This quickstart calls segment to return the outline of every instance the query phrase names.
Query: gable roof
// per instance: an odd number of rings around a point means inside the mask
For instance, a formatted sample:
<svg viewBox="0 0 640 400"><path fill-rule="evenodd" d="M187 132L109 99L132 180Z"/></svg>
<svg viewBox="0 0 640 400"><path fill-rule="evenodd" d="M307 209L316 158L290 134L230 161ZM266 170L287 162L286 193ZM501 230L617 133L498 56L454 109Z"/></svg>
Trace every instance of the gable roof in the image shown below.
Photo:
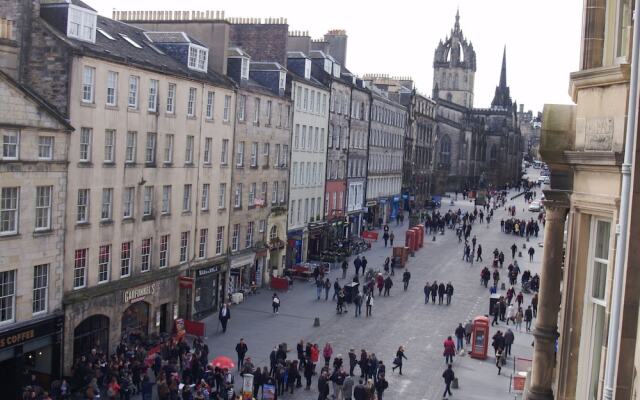
<svg viewBox="0 0 640 400"><path fill-rule="evenodd" d="M56 108L34 92L31 88L26 85L20 83L4 72L0 69L0 79L6 82L19 91L24 94L24 96L36 104L37 107L47 113L52 118L62 125L66 131L73 131L75 130L69 122Z"/></svg>

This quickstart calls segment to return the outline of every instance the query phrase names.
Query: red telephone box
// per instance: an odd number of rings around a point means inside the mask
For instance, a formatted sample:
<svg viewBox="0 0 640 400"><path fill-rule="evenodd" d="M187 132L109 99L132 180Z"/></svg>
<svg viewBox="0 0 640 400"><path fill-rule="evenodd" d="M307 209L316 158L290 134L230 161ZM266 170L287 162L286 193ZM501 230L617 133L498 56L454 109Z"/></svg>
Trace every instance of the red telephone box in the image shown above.
<svg viewBox="0 0 640 400"><path fill-rule="evenodd" d="M482 359L486 359L487 355L489 339L489 318L484 316L478 316L473 320L472 327L472 331L471 350L468 354L473 358Z"/></svg>
<svg viewBox="0 0 640 400"><path fill-rule="evenodd" d="M421 249L424 245L424 241L425 231L424 225L418 225L414 228L418 229L419 233L419 246Z"/></svg>
<svg viewBox="0 0 640 400"><path fill-rule="evenodd" d="M416 240L415 236L415 232L409 229L406 233L405 242L405 246L409 248L411 252L415 250L415 240Z"/></svg>

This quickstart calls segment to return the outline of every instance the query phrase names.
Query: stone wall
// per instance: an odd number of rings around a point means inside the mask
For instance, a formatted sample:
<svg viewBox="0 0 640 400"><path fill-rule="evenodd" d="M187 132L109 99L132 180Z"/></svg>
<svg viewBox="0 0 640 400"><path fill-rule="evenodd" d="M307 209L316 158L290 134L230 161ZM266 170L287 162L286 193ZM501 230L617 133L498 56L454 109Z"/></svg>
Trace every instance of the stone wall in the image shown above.
<svg viewBox="0 0 640 400"><path fill-rule="evenodd" d="M288 31L288 24L231 24L229 37L230 45L239 46L249 54L253 61L270 61L277 62L285 66L287 60L286 55L287 51Z"/></svg>

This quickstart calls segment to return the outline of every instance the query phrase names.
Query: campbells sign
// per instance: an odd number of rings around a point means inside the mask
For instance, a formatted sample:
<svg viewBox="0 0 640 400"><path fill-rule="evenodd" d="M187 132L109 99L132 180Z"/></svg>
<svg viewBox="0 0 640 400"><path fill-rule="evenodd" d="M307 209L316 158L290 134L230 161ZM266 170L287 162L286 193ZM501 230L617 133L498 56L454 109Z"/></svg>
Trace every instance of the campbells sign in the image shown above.
<svg viewBox="0 0 640 400"><path fill-rule="evenodd" d="M146 296L155 294L157 287L156 283L151 284L131 289L124 291L124 303L133 303L144 299Z"/></svg>

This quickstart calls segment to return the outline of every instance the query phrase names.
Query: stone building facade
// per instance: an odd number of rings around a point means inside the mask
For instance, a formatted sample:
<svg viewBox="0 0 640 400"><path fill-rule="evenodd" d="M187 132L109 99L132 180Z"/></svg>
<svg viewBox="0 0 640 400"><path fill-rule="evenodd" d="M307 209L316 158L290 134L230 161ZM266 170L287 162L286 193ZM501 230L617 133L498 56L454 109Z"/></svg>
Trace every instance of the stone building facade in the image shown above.
<svg viewBox="0 0 640 400"><path fill-rule="evenodd" d="M633 152L637 153L638 127L627 127L627 113L638 112L629 104L631 47L633 26L631 1L622 0L601 1L599 8L585 3L582 10L584 15L582 31L580 69L570 75L569 92L575 105L545 105L542 117L540 152L542 160L548 164L551 172L550 187L545 192L546 223L539 309L534 332L535 341L533 365L524 399L634 399L639 393L638 371L640 366L638 346L638 330L640 274L637 267L640 257L636 244L639 236L638 189L637 175L640 171L635 156L632 165L623 164L627 129L635 136ZM621 244L621 191L624 172L631 174L631 194L628 223L629 228L627 242ZM615 320L613 303L618 298L620 306L619 319ZM610 340L617 335L617 348L610 349ZM605 371L613 371L613 382L607 382ZM622 261L619 251L625 248L626 255ZM615 289L620 281L622 290Z"/></svg>
<svg viewBox="0 0 640 400"><path fill-rule="evenodd" d="M24 80L35 83L35 89L65 114L76 130L68 146L69 176L67 189L64 288L65 325L64 370L68 372L74 359L96 345L111 352L122 337L171 331L174 318L192 316L216 309L224 292L219 278L202 292L196 278L198 269L225 269L228 230L231 172L220 160L231 160L235 96L233 83L222 75L207 71L208 48L188 35L147 32L98 15L82 3L44 3L34 19L28 56L29 68ZM49 80L66 82L59 86L47 84ZM73 24L79 14L82 18L77 30Z"/></svg>
<svg viewBox="0 0 640 400"><path fill-rule="evenodd" d="M72 127L61 114L29 88L0 70L0 284L2 301L0 308L0 373L3 377L5 393L19 393L22 378L21 371L28 365L41 380L48 381L61 374L63 309L62 305L64 254L65 205L67 198L67 150Z"/></svg>
<svg viewBox="0 0 640 400"><path fill-rule="evenodd" d="M401 209L401 196L404 142L407 125L407 109L400 104L389 99L388 94L375 86L371 86L372 98L371 106L366 195L366 205L368 209L367 220L369 224L377 227L383 225L396 218Z"/></svg>
<svg viewBox="0 0 640 400"><path fill-rule="evenodd" d="M311 76L311 60L303 51L288 52L288 61L289 77L288 86L293 104L293 131L291 141L291 158L288 230L287 264L292 265L318 257L324 248L323 234L325 230L324 211L327 147L327 135L330 91Z"/></svg>
<svg viewBox="0 0 640 400"><path fill-rule="evenodd" d="M371 101L371 92L364 88L362 80L356 79L356 83L351 86L351 102L347 172L347 200L346 209L349 220L350 235L359 236L365 225L365 200L368 169L367 165L369 142L369 132Z"/></svg>

